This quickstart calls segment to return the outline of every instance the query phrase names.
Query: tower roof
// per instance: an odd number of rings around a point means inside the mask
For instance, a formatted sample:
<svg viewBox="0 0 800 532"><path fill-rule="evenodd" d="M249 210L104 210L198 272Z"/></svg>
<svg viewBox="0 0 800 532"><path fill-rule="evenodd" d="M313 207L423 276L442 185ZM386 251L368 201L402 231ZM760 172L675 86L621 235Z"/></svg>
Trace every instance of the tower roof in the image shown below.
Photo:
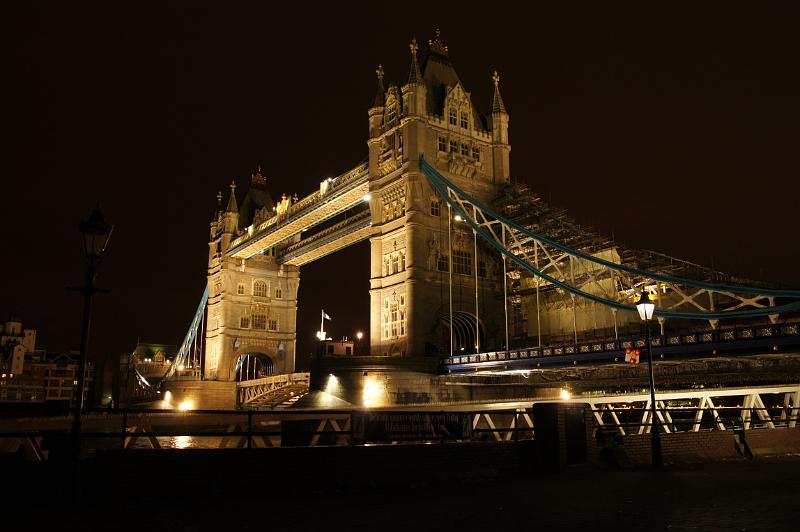
<svg viewBox="0 0 800 532"><path fill-rule="evenodd" d="M416 38L413 38L410 44L410 49L412 58L408 82L408 84L415 84L423 82L423 78L418 64L417 57L418 46Z"/></svg>
<svg viewBox="0 0 800 532"><path fill-rule="evenodd" d="M502 97L499 90L499 84L500 78L497 71L495 70L492 77L494 84L494 93L492 107L492 112L495 113L496 112L507 113Z"/></svg>
<svg viewBox="0 0 800 532"><path fill-rule="evenodd" d="M442 42L440 32L437 28L435 39L428 41L428 48L422 71L422 76L427 86L427 103L428 111L434 114L441 115L443 111L445 98L447 94L447 88L455 86L461 82L450 60L448 47Z"/></svg>
<svg viewBox="0 0 800 532"><path fill-rule="evenodd" d="M235 190L236 186L235 181L232 180L230 187L231 189L229 200L226 208L226 212L238 213L238 207L237 202L235 196Z"/></svg>
<svg viewBox="0 0 800 532"><path fill-rule="evenodd" d="M273 200L266 186L266 177L262 175L260 164L256 173L251 175L250 184L239 209L239 227L244 228L254 223L257 212L265 208L270 213L274 206Z"/></svg>

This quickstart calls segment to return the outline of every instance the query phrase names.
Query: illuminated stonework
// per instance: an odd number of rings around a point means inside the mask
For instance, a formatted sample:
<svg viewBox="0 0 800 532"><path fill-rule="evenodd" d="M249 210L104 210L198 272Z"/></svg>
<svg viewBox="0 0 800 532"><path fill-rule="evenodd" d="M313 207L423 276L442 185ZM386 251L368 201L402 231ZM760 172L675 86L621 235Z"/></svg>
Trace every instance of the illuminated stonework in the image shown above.
<svg viewBox="0 0 800 532"><path fill-rule="evenodd" d="M450 353L449 324L444 318L450 313L449 272L451 245L453 274L452 305L465 332L456 348L474 350L478 330L482 349L502 349L503 326L502 281L499 254L475 239L465 224L453 221L452 238L448 239L448 208L418 168L421 154L449 179L481 201L490 202L509 181L508 115L499 94L499 77L495 76L493 104L489 115L481 115L450 62L449 51L438 34L423 62L417 63L417 41L411 43L411 66L407 84L383 86L384 68L378 67L378 92L368 114L369 133L367 162L321 182L318 190L303 198L282 198L269 218L261 207L256 216L242 220L230 208L220 214L213 225L209 265L209 305L206 359L206 378L231 379L237 355L255 348L254 341L271 341L264 352L275 359L275 372L290 372L293 368L298 267L367 238L371 245L370 296L370 355L419 356ZM256 295L255 280L274 286L281 282L286 294L281 301ZM356 213L312 234L309 230L352 208ZM239 327L244 316L250 317L249 330ZM254 324L262 325L267 322L267 330L255 334ZM278 331L269 331L272 318L277 318Z"/></svg>
<svg viewBox="0 0 800 532"><path fill-rule="evenodd" d="M381 94L383 68L379 76L379 93L369 113L369 168L372 217L371 256L371 353L378 355L415 356L449 351L449 332L440 319L449 313L448 275L449 255L447 209L420 170L418 161L421 154L449 179L479 199L488 203L509 180L508 116L503 105L488 116L480 115L450 62L448 50L438 32L421 67L417 62L417 42L411 44L412 61L408 82L399 89L393 86ZM484 348L500 348L498 333L502 327L502 303L495 295L502 290L498 256L478 242L476 262L472 232L454 222L452 242L453 254L453 310L475 316L475 261L478 265L478 303Z"/></svg>
<svg viewBox="0 0 800 532"><path fill-rule="evenodd" d="M277 264L274 248L247 259L227 256L232 240L242 233L241 225L249 225L266 210L272 211L272 201L265 189L265 179L258 173L252 178L250 187L239 208L232 186L230 202L224 211L220 208L211 224L211 232L209 244L208 279L209 297L206 324L206 351L203 372L205 378L211 380L237 380L237 364L243 355L257 355L264 363L259 363L258 376L294 372L296 328L296 302L299 283L299 270L297 266ZM279 204L285 209L291 201L285 199Z"/></svg>

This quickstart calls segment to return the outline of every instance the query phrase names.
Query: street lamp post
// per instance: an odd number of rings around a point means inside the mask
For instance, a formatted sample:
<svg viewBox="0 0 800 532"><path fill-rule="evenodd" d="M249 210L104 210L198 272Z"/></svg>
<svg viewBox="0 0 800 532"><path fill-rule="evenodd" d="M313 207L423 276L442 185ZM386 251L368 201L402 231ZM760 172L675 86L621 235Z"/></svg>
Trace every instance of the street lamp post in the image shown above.
<svg viewBox="0 0 800 532"><path fill-rule="evenodd" d="M355 354L360 354L361 348L360 350L361 343L363 336L363 332L359 331L356 334L357 343L356 344Z"/></svg>
<svg viewBox="0 0 800 532"><path fill-rule="evenodd" d="M106 291L95 288L94 284L97 270L113 230L113 226L108 226L98 205L86 220L82 221L80 225L80 230L83 240L84 256L87 262L85 285L75 290L83 292L84 298L79 365L77 380L77 393L72 430L74 449L79 451L81 426L81 415L83 404L85 381L85 376L93 294Z"/></svg>
<svg viewBox="0 0 800 532"><path fill-rule="evenodd" d="M652 348L650 337L649 321L652 319L655 307L647 292L643 290L640 297L636 305L640 318L645 322L647 350L648 356L649 383L651 402L651 443L652 465L652 469L660 469L662 466L661 444L657 419L657 410L655 396L654 375L652 353Z"/></svg>

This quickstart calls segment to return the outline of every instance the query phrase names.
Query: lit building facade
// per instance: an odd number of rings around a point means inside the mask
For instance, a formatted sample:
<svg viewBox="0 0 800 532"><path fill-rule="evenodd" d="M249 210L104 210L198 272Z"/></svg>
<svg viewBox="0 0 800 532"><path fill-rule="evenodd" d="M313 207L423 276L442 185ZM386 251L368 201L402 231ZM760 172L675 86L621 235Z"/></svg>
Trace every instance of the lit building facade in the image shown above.
<svg viewBox="0 0 800 532"><path fill-rule="evenodd" d="M464 327L455 339L454 350L500 349L503 309L495 294L502 290L501 263L498 254L479 242L465 224L451 220L453 235L448 239L448 209L419 167L420 155L452 182L488 204L497 194L498 189L509 182L509 117L499 91L499 76L494 76L494 96L490 112L486 115L480 113L451 63L448 50L437 35L436 40L430 41L425 59L419 62L417 41L411 42L411 65L407 82L399 88L391 84L384 90L383 69L378 69L378 92L369 113L369 163L372 222L370 297L371 323L370 338L372 355L419 356L449 352L449 298L451 261L453 310Z"/></svg>
<svg viewBox="0 0 800 532"><path fill-rule="evenodd" d="M293 200L284 196L276 206L266 189L266 180L259 170L252 178L240 206L236 198L235 185L232 185L227 207L222 209L221 194L218 198L220 207L211 224L208 265L208 305L205 326L205 358L202 373L205 379L229 381L241 379L243 366L249 368L248 373L261 376L294 372L295 358L297 295L299 285L299 267L277 263L274 249L247 259L232 258L226 255L232 241L250 226L256 225L288 209Z"/></svg>

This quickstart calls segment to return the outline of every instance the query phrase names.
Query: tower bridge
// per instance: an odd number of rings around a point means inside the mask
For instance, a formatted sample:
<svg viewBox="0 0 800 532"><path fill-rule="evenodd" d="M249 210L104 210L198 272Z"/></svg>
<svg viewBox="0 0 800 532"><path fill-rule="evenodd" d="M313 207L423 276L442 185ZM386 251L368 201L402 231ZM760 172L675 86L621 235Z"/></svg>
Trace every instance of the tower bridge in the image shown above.
<svg viewBox="0 0 800 532"><path fill-rule="evenodd" d="M468 370L503 360L500 370L536 356L543 358L554 340L575 353L617 352L624 336L637 332L640 325L631 300L645 290L655 299L660 335L666 342L671 329L708 330L718 336L720 320L778 327L800 312L800 292L744 281L701 266L653 252L626 249L571 220L564 211L551 207L532 191L511 180L509 114L502 98L498 73L493 75L493 97L488 113L481 113L457 74L448 49L438 34L423 53L412 40L408 75L402 86L386 82L383 67L377 68L377 93L367 113L369 131L365 161L333 178L321 179L319 189L302 198L284 196L274 203L260 170L252 175L247 190L238 200L234 183L225 208L220 194L210 229L207 288L168 379L181 384L193 379L233 400L237 386L248 402L259 402L242 381L258 381L260 387L275 395L274 375L290 375L295 371L296 315L301 266L363 240L370 240L370 360L370 365L435 367L441 357L444 372ZM302 383L303 377L282 380Z"/></svg>

